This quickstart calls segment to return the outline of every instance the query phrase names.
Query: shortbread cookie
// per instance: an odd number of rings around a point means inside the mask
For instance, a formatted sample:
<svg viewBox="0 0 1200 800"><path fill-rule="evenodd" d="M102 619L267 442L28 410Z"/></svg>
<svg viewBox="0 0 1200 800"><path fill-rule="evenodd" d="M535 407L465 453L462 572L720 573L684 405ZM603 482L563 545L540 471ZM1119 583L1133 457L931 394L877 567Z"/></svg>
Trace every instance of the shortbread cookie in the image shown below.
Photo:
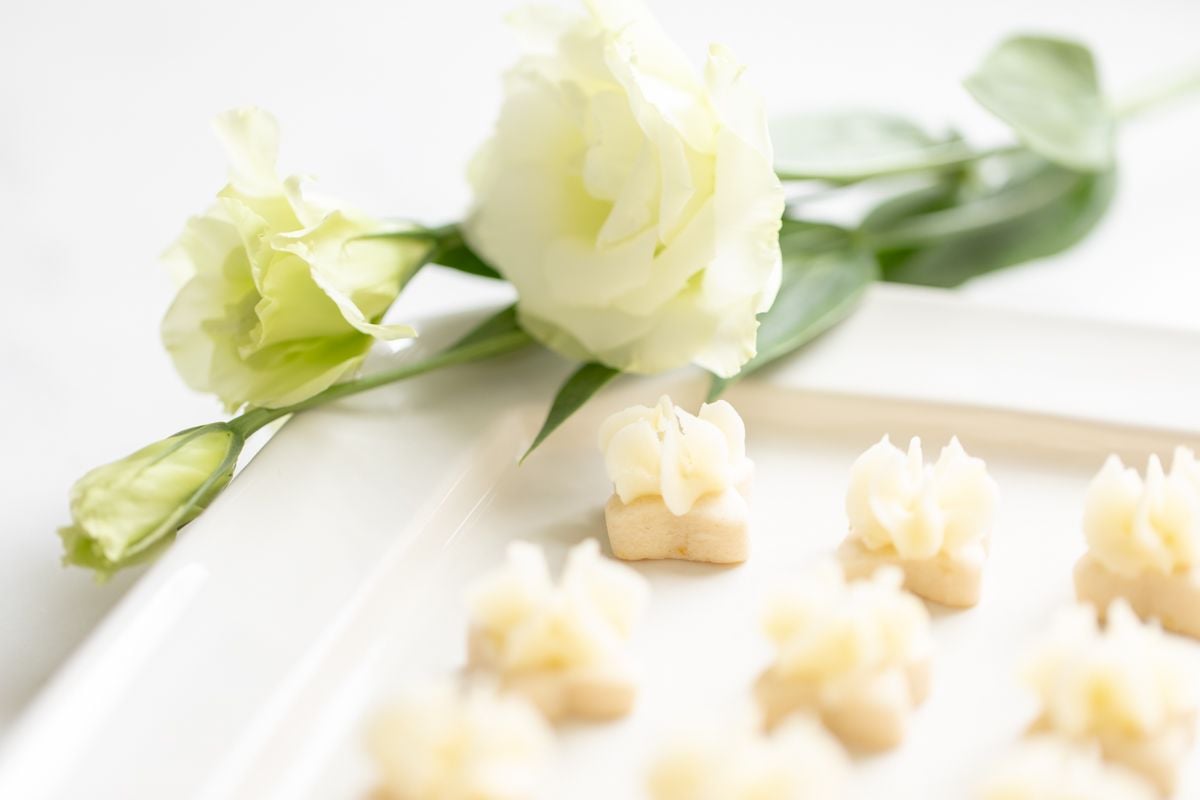
<svg viewBox="0 0 1200 800"><path fill-rule="evenodd" d="M795 715L769 734L758 732L749 726L724 727L718 731L690 731L685 735L669 740L652 763L648 777L650 800L839 800L844 797L849 773L849 760L840 745L811 716Z"/></svg>
<svg viewBox="0 0 1200 800"><path fill-rule="evenodd" d="M1157 795L1153 786L1140 775L1122 766L1105 762L1096 747L1087 746L1058 736L1040 735L1023 740L995 769L985 781L979 796L980 800L1127 800L1156 800Z"/></svg>
<svg viewBox="0 0 1200 800"><path fill-rule="evenodd" d="M862 454L853 465L846 503L851 530L837 553L850 577L865 577L884 564L897 567L903 572L905 588L928 600L955 607L969 607L978 603L998 493L983 461L966 454L956 437L946 446L935 464L924 464L919 438L912 439L906 454L885 438Z"/></svg>
<svg viewBox="0 0 1200 800"><path fill-rule="evenodd" d="M1200 665L1156 626L1142 624L1123 599L1109 607L1106 628L1102 630L1093 607L1082 605L1065 611L1050 638L1025 669L1027 679L1041 700L1041 714L1032 729L1054 733L1098 746L1106 759L1138 772L1166 795L1173 791L1178 772L1193 741L1198 701L1196 677Z"/></svg>
<svg viewBox="0 0 1200 800"><path fill-rule="evenodd" d="M410 689L372 722L367 743L381 777L377 799L397 800L532 800L545 772L553 741L551 730L537 710L517 694L498 694L493 686L482 684L463 689L446 682Z"/></svg>
<svg viewBox="0 0 1200 800"><path fill-rule="evenodd" d="M760 677L754 690L766 724L769 728L797 710L812 711L851 749L871 751L890 749L903 741L911 714L929 694L932 649L928 612L917 598L901 589L902 573L893 567L882 567L869 579L847 582L837 562L824 563L796 585L772 597L766 616L766 629L776 648L776 660Z"/></svg>
<svg viewBox="0 0 1200 800"><path fill-rule="evenodd" d="M613 554L622 559L680 559L718 563L740 563L749 556L749 495L753 466L745 454L745 426L736 411L725 400L703 405L696 417L678 408L664 395L656 407L635 406L613 415L601 427L599 439L614 492L605 507L606 526Z"/></svg>
<svg viewBox="0 0 1200 800"><path fill-rule="evenodd" d="M626 651L627 642L644 608L648 592L647 582L628 567L602 557L596 541L590 539L571 549L559 584L553 583L541 548L520 541L510 545L506 565L483 578L469 594L468 667L496 674L502 686L525 696L551 720L570 718L597 720L618 718L630 712L636 696L636 679Z"/></svg>
<svg viewBox="0 0 1200 800"><path fill-rule="evenodd" d="M1125 467L1117 456L1111 456L1089 486L1085 501L1084 530L1088 551L1075 566L1076 597L1102 611L1116 598L1124 598L1142 619L1157 619L1167 629L1200 639L1200 468L1191 450L1178 448L1169 473L1165 473L1157 456L1150 457L1144 481L1136 471Z"/></svg>
<svg viewBox="0 0 1200 800"><path fill-rule="evenodd" d="M1091 553L1083 555L1075 566L1074 579L1078 599L1103 611L1116 599L1124 599L1141 618L1159 621L1166 629L1195 638L1200 638L1200 569L1194 567L1188 571L1166 575L1148 569L1133 576L1127 576L1110 570Z"/></svg>

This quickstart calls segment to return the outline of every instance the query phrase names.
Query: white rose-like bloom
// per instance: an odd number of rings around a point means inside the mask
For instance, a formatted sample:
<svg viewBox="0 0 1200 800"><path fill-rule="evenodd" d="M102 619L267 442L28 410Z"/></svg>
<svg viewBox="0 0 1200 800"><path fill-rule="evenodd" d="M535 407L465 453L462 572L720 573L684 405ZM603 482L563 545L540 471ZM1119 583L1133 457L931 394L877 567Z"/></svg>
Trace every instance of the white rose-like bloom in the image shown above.
<svg viewBox="0 0 1200 800"><path fill-rule="evenodd" d="M929 616L923 602L901 588L903 578L899 570L884 566L868 579L847 582L837 562L822 562L801 581L771 596L764 619L764 629L778 651L772 670L779 677L827 685L856 685L859 681L894 667L902 668L927 658L932 648Z"/></svg>
<svg viewBox="0 0 1200 800"><path fill-rule="evenodd" d="M1026 665L1025 677L1040 699L1046 720L1054 730L1078 738L1114 736L1126 738L1153 737L1166 728L1196 713L1197 708L1196 663L1157 627L1142 624L1124 601L1115 601L1108 611L1106 629L1100 629L1095 611L1090 605L1072 606L1060 616L1050 638Z"/></svg>
<svg viewBox="0 0 1200 800"><path fill-rule="evenodd" d="M668 743L653 761L648 778L650 800L837 800L843 796L849 773L849 760L839 743L811 717L798 715L790 718L767 736L748 727L730 730L694 732Z"/></svg>
<svg viewBox="0 0 1200 800"><path fill-rule="evenodd" d="M1084 746L1053 736L1038 736L1021 743L996 769L986 781L979 795L980 800L1156 800L1158 794L1148 782L1129 769L1103 761L1097 748Z"/></svg>
<svg viewBox="0 0 1200 800"><path fill-rule="evenodd" d="M772 152L760 98L746 86L742 68L724 48L712 46L702 81L639 0L588 0L586 17L532 8L515 19L528 50L506 76L506 98L493 136L471 165L476 204L464 231L469 244L516 286L521 324L538 340L573 359L598 361L627 372L653 373L694 363L724 377L733 376L755 353L757 314L771 307L781 280L779 233L785 195L772 167Z"/></svg>
<svg viewBox="0 0 1200 800"><path fill-rule="evenodd" d="M192 218L166 258L183 284L162 321L162 339L181 376L192 389L217 394L231 411L244 406L282 407L306 399L355 372L375 340L416 336L411 326L380 323L408 279L420 266L430 244L415 240L364 238L388 229L383 223L353 208L315 197L300 177L279 178L275 167L280 134L274 117L256 108L239 108L221 114L214 124L231 161L229 182L205 214Z"/></svg>
<svg viewBox="0 0 1200 800"><path fill-rule="evenodd" d="M745 425L730 403L723 401L703 405L697 415L690 414L674 405L665 394L654 407L634 406L610 416L599 428L599 446L604 454L607 472L621 501L627 504L642 496L661 496L668 510L678 516L686 514L700 497L706 494L722 492L745 481L754 468L745 453Z"/></svg>
<svg viewBox="0 0 1200 800"><path fill-rule="evenodd" d="M498 694L490 686L478 685L462 690L447 682L410 690L374 720L368 734L368 747L378 766L384 795L390 800L526 800L534 796L545 769L552 745L552 734L547 723L533 707L519 696Z"/></svg>
<svg viewBox="0 0 1200 800"><path fill-rule="evenodd" d="M505 671L560 670L605 664L619 660L648 599L648 587L644 579L630 568L602 556L597 541L588 540L571 549L558 586L552 581L543 551L531 543L515 542L509 546L506 565L482 577L468 594L467 601L472 630L484 637L501 666Z"/></svg>
<svg viewBox="0 0 1200 800"><path fill-rule="evenodd" d="M999 490L982 460L966 454L956 437L943 450L935 464L924 464L919 438L912 438L906 454L885 438L864 452L853 465L846 503L851 533L873 550L891 547L904 559L930 558L941 552L952 554L964 547L982 542L991 532Z"/></svg>
<svg viewBox="0 0 1200 800"><path fill-rule="evenodd" d="M1180 447L1175 454L1170 472L1166 474L1157 456L1150 456L1144 480L1133 468L1126 468L1118 456L1110 456L1086 492L1083 528L1090 552L1104 567L1117 574L1133 578L1148 569L1167 574L1193 569L1200 561L1200 471L1192 451Z"/></svg>

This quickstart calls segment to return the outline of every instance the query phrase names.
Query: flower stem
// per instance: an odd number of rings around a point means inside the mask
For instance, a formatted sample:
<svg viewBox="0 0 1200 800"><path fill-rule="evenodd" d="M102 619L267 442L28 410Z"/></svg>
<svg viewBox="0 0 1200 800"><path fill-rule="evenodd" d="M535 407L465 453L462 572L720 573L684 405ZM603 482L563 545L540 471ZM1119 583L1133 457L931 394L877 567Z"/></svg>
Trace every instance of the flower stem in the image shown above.
<svg viewBox="0 0 1200 800"><path fill-rule="evenodd" d="M972 151L959 146L948 149L944 153L929 155L919 160L914 160L909 163L897 163L875 169L867 169L857 172L842 174L831 180L829 175L777 171L778 178L783 181L803 181L807 180L828 181L842 185L856 184L870 180L931 172L941 172L961 167L985 159L1012 153L1021 149L1021 145L1004 145L977 151Z"/></svg>
<svg viewBox="0 0 1200 800"><path fill-rule="evenodd" d="M1189 70L1150 80L1145 82L1133 92L1113 103L1113 113L1119 121L1135 118L1153 109L1167 105L1189 94L1200 91L1200 65L1195 65Z"/></svg>
<svg viewBox="0 0 1200 800"><path fill-rule="evenodd" d="M519 350L532 342L531 336L518 328L479 340L468 340L445 351L426 359L334 385L306 400L287 406L276 408L254 408L231 420L229 426L246 438L274 420L346 397L446 367L474 362Z"/></svg>

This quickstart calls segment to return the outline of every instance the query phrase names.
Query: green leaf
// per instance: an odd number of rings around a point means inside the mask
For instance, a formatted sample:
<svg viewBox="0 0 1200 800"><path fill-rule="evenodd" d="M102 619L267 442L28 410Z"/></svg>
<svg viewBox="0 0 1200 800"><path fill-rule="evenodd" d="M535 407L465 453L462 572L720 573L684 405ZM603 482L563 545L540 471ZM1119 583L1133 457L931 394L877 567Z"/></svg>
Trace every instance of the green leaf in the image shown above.
<svg viewBox="0 0 1200 800"><path fill-rule="evenodd" d="M996 185L957 190L953 185L927 191L923 198L912 196L891 200L867 216L862 227L864 238L876 252L885 281L943 287L955 287L975 276L1060 252L1080 241L1097 223L1108 208L1115 186L1115 171L1094 174L1070 171L1027 154L1002 158L1010 177Z"/></svg>
<svg viewBox="0 0 1200 800"><path fill-rule="evenodd" d="M873 207L863 220L860 227L867 231L878 231L885 230L915 216L947 209L958 202L963 180L963 173L956 173L892 196Z"/></svg>
<svg viewBox="0 0 1200 800"><path fill-rule="evenodd" d="M618 370L599 363L591 362L583 365L567 379L556 394L546 419L531 445L521 458L522 462L556 429L607 383L619 374Z"/></svg>
<svg viewBox="0 0 1200 800"><path fill-rule="evenodd" d="M738 374L730 378L713 377L708 395L708 401L714 400L739 379L795 351L848 315L867 286L878 277L878 268L871 253L859 245L852 232L830 225L786 220L780 239L783 256L783 278L779 293L770 310L759 316L756 356L744 365Z"/></svg>
<svg viewBox="0 0 1200 800"><path fill-rule="evenodd" d="M466 244L461 235L456 228L453 234L443 239L431 261L436 264L470 274L491 279L503 280L498 271L484 261Z"/></svg>
<svg viewBox="0 0 1200 800"><path fill-rule="evenodd" d="M785 180L821 180L836 183L850 183L876 177L947 168L967 162L976 156L958 137L935 138L908 120L892 114L865 111L843 112L795 114L773 121L771 131L777 173Z"/></svg>
<svg viewBox="0 0 1200 800"><path fill-rule="evenodd" d="M493 279L503 279L498 271L484 261L464 242L459 225L451 224L435 228L417 227L396 231L390 231L366 235L361 238L376 239L393 239L426 240L431 243L431 250L427 262L435 264L477 276Z"/></svg>
<svg viewBox="0 0 1200 800"><path fill-rule="evenodd" d="M965 87L984 107L1012 127L1020 139L1032 150L1049 160L1069 169L1092 172L1109 171L1114 161L1114 120L1100 87L1093 58L1089 50L1079 43L1047 37L1019 36L1004 41L987 56L979 69L964 82Z"/></svg>
<svg viewBox="0 0 1200 800"><path fill-rule="evenodd" d="M447 352L471 346L479 342L490 340L502 335L521 330L516 313L516 305L514 304L503 309L480 323L455 343Z"/></svg>

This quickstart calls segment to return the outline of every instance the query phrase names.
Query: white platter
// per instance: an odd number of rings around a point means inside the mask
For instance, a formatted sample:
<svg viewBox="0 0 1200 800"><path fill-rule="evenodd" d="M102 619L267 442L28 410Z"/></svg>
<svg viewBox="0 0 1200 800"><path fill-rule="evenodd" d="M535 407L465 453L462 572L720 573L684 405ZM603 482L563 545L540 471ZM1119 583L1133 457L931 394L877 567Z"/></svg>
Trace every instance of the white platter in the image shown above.
<svg viewBox="0 0 1200 800"><path fill-rule="evenodd" d="M362 718L406 682L452 671L463 658L462 586L498 561L507 540L522 538L546 544L557 564L569 544L604 533L600 507L609 492L593 439L597 421L612 410L668 392L683 403L697 404L704 387L699 375L621 381L565 426L522 468L515 461L539 423L549 396L570 366L532 352L497 364L435 376L296 419L264 449L213 507L144 578L49 686L13 731L0 758L0 798L363 798L372 778L360 746ZM1070 569L1082 546L1078 523L1082 489L1110 450L1140 463L1151 452L1200 443L1200 336L1020 314L974 305L937 292L878 287L852 319L785 366L736 386L729 396L746 419L757 469L755 549L748 564L733 569L671 562L638 564L654 591L649 617L634 643L646 675L635 715L615 725L566 728L546 798L636 798L648 753L659 736L683 726L731 721L768 656L756 624L764 593L837 545L846 525L841 502L853 456L886 432L899 441L917 433L934 449L954 433L988 462L1004 496L982 603L974 611L934 614L938 650L934 688L900 751L856 762L851 798L968 798L973 783L1028 723L1032 710L1013 673L1019 657L1071 594ZM1180 798L1200 794L1200 758L1191 759ZM469 323L459 319L444 326L447 336Z"/></svg>

